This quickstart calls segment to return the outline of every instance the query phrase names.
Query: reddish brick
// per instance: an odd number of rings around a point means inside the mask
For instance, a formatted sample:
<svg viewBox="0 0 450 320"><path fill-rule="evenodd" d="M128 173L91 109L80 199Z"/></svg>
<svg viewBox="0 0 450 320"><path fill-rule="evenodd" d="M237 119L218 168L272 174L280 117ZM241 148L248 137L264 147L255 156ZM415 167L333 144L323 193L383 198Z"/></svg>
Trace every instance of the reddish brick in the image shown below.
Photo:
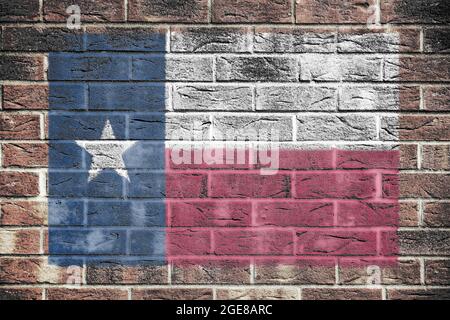
<svg viewBox="0 0 450 320"><path fill-rule="evenodd" d="M450 202L436 202L434 203L425 203L424 208L424 224L429 227L450 227Z"/></svg>
<svg viewBox="0 0 450 320"><path fill-rule="evenodd" d="M208 0L179 0L174 1L158 0L128 0L128 20L131 21L156 22L176 22L199 23L204 23L208 22Z"/></svg>
<svg viewBox="0 0 450 320"><path fill-rule="evenodd" d="M38 288L16 288L0 287L0 300L41 300L42 298L42 289Z"/></svg>
<svg viewBox="0 0 450 320"><path fill-rule="evenodd" d="M438 199L449 198L450 194L450 174L446 174L406 173L402 173L399 178L400 192L400 197L405 198L434 198ZM395 197L395 193L391 195Z"/></svg>
<svg viewBox="0 0 450 320"><path fill-rule="evenodd" d="M22 22L35 21L39 20L40 0L17 0L15 1L2 1L0 5L0 22Z"/></svg>
<svg viewBox="0 0 450 320"><path fill-rule="evenodd" d="M41 225L46 224L47 206L44 202L26 201L5 201L0 203L1 210L0 221L0 225L13 226L24 226Z"/></svg>
<svg viewBox="0 0 450 320"><path fill-rule="evenodd" d="M330 231L312 230L303 229L305 230L297 230L296 242L297 248L296 254L301 255L325 255L329 256L338 255L374 255L377 251L376 238L376 233L368 231L338 231L332 230Z"/></svg>
<svg viewBox="0 0 450 320"><path fill-rule="evenodd" d="M400 169L417 169L418 165L418 153L417 149L418 149L417 145L413 144L408 145L404 144L403 144L401 145L400 146L400 160L399 158L400 165Z"/></svg>
<svg viewBox="0 0 450 320"><path fill-rule="evenodd" d="M37 230L32 230L26 229L18 230L0 229L0 254L38 254L40 250L40 232Z"/></svg>
<svg viewBox="0 0 450 320"><path fill-rule="evenodd" d="M319 172L315 173L304 173L296 174L294 183L295 187L295 196L298 198L314 199L323 198L339 198L344 199L348 198L355 199L365 199L374 197L376 192L375 183L375 175L366 173L357 172L335 173L328 173Z"/></svg>
<svg viewBox="0 0 450 320"><path fill-rule="evenodd" d="M212 289L194 288L190 289L170 288L164 288L162 289L132 289L132 299L135 300L213 300L213 293Z"/></svg>
<svg viewBox="0 0 450 320"><path fill-rule="evenodd" d="M4 55L0 57L0 64L2 67L0 70L0 80L44 80L44 75L45 71L44 64L44 56L42 55L27 56L23 55Z"/></svg>
<svg viewBox="0 0 450 320"><path fill-rule="evenodd" d="M450 283L450 260L447 259L443 260L425 260L425 283L428 285L441 285L448 286Z"/></svg>
<svg viewBox="0 0 450 320"><path fill-rule="evenodd" d="M254 288L248 289L244 288L238 289L221 289L217 289L217 299L220 300L294 300L298 299L298 293L296 288Z"/></svg>
<svg viewBox="0 0 450 320"><path fill-rule="evenodd" d="M221 260L217 261L208 259L200 259L178 260L173 261L172 272L172 283L181 284L250 284L250 262L245 260L231 260L227 258L226 260Z"/></svg>
<svg viewBox="0 0 450 320"><path fill-rule="evenodd" d="M94 0L78 0L76 4L80 7L81 15L81 21L86 22L117 22L124 21L125 17L125 2L121 0L100 1ZM66 21L70 15L65 11L69 6L75 4L70 0L45 0L43 8L44 16L44 20L57 22Z"/></svg>
<svg viewBox="0 0 450 320"><path fill-rule="evenodd" d="M3 158L3 165L6 167L44 167L48 166L48 144L26 143L10 144L5 144L2 146Z"/></svg>
<svg viewBox="0 0 450 320"><path fill-rule="evenodd" d="M143 262L142 264L137 261L130 265L126 265L122 263L92 261L92 263L88 261L86 272L86 280L87 284L117 285L118 284L167 284L168 280L168 271L166 265L154 265Z"/></svg>
<svg viewBox="0 0 450 320"><path fill-rule="evenodd" d="M279 162L278 169L285 170L308 169L333 169L333 150L279 150L279 156L278 154ZM267 165L262 165L260 159L258 159L258 168L270 167Z"/></svg>
<svg viewBox="0 0 450 320"><path fill-rule="evenodd" d="M450 300L450 289L446 288L438 289L431 288L429 289L422 288L417 289L388 289L387 294L387 298L390 300Z"/></svg>
<svg viewBox="0 0 450 320"><path fill-rule="evenodd" d="M354 201L349 202L338 202L337 222L338 226L365 226L369 227L374 226L398 226L399 222L399 205L395 203L369 202Z"/></svg>
<svg viewBox="0 0 450 320"><path fill-rule="evenodd" d="M39 178L37 174L31 173L7 172L0 172L0 185L2 185L2 189L0 192L0 196L35 196L39 194Z"/></svg>
<svg viewBox="0 0 450 320"><path fill-rule="evenodd" d="M374 168L389 169L399 169L399 163L400 151L390 151L388 150L384 151L362 150L337 150L337 156L336 154L337 162L337 168L346 169L370 169Z"/></svg>
<svg viewBox="0 0 450 320"><path fill-rule="evenodd" d="M376 259L366 258L368 259L360 259L344 258L340 260L339 269L339 276L340 284L347 285L365 285L370 284L374 285L378 284L393 285L420 285L420 264L418 260ZM379 269L380 274L378 278L376 273Z"/></svg>
<svg viewBox="0 0 450 320"><path fill-rule="evenodd" d="M306 288L302 290L302 299L305 300L382 300L382 293L381 289L356 289L344 288L340 289L328 288Z"/></svg>
<svg viewBox="0 0 450 320"><path fill-rule="evenodd" d="M0 139L39 139L40 135L40 130L39 115L25 115L9 114L3 113L5 114L0 115Z"/></svg>
<svg viewBox="0 0 450 320"><path fill-rule="evenodd" d="M213 173L211 176L210 196L217 198L285 198L289 196L290 192L290 176L281 174L271 175L250 174L246 173L239 174L235 173Z"/></svg>
<svg viewBox="0 0 450 320"><path fill-rule="evenodd" d="M399 226L402 227L413 227L418 226L419 217L418 214L418 204L415 202L403 202L405 203L400 203L399 220Z"/></svg>
<svg viewBox="0 0 450 320"><path fill-rule="evenodd" d="M167 197L172 198L201 198L206 196L207 190L207 176L204 174L193 174L175 173L166 174L166 183Z"/></svg>
<svg viewBox="0 0 450 320"><path fill-rule="evenodd" d="M402 115L399 120L399 136L400 140L411 140L434 141L446 141L450 140L450 117L444 116L410 116Z"/></svg>
<svg viewBox="0 0 450 320"><path fill-rule="evenodd" d="M6 110L21 110L48 109L49 102L48 101L48 85L3 85L3 108Z"/></svg>
<svg viewBox="0 0 450 320"><path fill-rule="evenodd" d="M97 288L69 288L47 288L46 290L47 300L128 300L128 294L126 289L115 289L107 288L109 289Z"/></svg>
<svg viewBox="0 0 450 320"><path fill-rule="evenodd" d="M424 107L426 110L433 111L450 111L450 86L431 86L423 88Z"/></svg>
<svg viewBox="0 0 450 320"><path fill-rule="evenodd" d="M206 255L210 254L211 250L211 236L210 231L206 230L184 229L171 229L166 231L167 235L166 242L166 246L167 256L171 258L178 256L189 255Z"/></svg>
<svg viewBox="0 0 450 320"><path fill-rule="evenodd" d="M255 226L262 226L332 226L334 213L333 208L333 203L329 202L314 202L292 201L273 201L269 202L257 202L255 210Z"/></svg>
<svg viewBox="0 0 450 320"><path fill-rule="evenodd" d="M347 1L331 0L297 0L296 7L296 23L309 23L307 24L315 23L329 24L342 23L366 23L370 17L374 12L373 10L376 0L351 0Z"/></svg>
<svg viewBox="0 0 450 320"><path fill-rule="evenodd" d="M422 151L422 168L432 170L450 170L450 145L424 145Z"/></svg>
<svg viewBox="0 0 450 320"><path fill-rule="evenodd" d="M255 282L259 284L328 284L330 285L335 283L335 263L334 259L303 259L279 258L277 259L259 259L255 260Z"/></svg>
<svg viewBox="0 0 450 320"><path fill-rule="evenodd" d="M184 201L182 202L174 202L170 203L170 221L169 225L173 227L239 227L250 226L251 212L251 202L221 201Z"/></svg>
<svg viewBox="0 0 450 320"><path fill-rule="evenodd" d="M282 229L276 230L272 229L262 230L219 230L214 232L214 253L217 255L288 255L293 253L293 235L291 231Z"/></svg>
<svg viewBox="0 0 450 320"><path fill-rule="evenodd" d="M384 67L384 77L386 81L409 81L413 82L422 81L426 82L430 81L435 82L439 82L450 81L450 57L436 57L428 55L426 56L402 56L394 58L387 58Z"/></svg>
<svg viewBox="0 0 450 320"><path fill-rule="evenodd" d="M213 2L212 13L214 22L231 23L244 22L289 23L293 21L292 12L292 1L288 0L216 0Z"/></svg>

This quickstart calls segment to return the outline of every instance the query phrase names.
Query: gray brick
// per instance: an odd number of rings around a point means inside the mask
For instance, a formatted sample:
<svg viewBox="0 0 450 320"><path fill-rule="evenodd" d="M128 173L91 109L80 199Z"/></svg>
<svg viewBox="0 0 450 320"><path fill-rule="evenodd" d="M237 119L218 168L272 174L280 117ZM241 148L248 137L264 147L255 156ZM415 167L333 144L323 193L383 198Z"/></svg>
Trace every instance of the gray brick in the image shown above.
<svg viewBox="0 0 450 320"><path fill-rule="evenodd" d="M400 250L401 255L450 255L450 239L448 231L430 230L418 230L416 231L398 231L398 235Z"/></svg>
<svg viewBox="0 0 450 320"><path fill-rule="evenodd" d="M228 115L218 116L220 115L214 117L213 124L213 138L219 140L224 140L228 141L239 140L269 141L277 139L280 141L292 141L292 118L288 116L270 116L242 115L238 116Z"/></svg>
<svg viewBox="0 0 450 320"><path fill-rule="evenodd" d="M398 87L392 86L345 86L341 88L339 103L339 110L400 110L400 91Z"/></svg>
<svg viewBox="0 0 450 320"><path fill-rule="evenodd" d="M174 90L174 96L173 101L175 110L194 110L198 111L205 110L205 111L212 110L231 111L242 110L240 111L252 110L252 89L247 86L221 85L194 85L190 86L176 86Z"/></svg>
<svg viewBox="0 0 450 320"><path fill-rule="evenodd" d="M170 56L166 58L166 80L173 81L213 81L213 58L209 57L178 57Z"/></svg>
<svg viewBox="0 0 450 320"><path fill-rule="evenodd" d="M124 152L130 145L129 143L97 143L85 143L85 149L88 154L86 156L86 167L94 169L115 168L124 168L125 164L123 160L122 155Z"/></svg>
<svg viewBox="0 0 450 320"><path fill-rule="evenodd" d="M256 28L254 40L254 52L274 52L283 53L287 52L310 53L315 53L334 52L336 47L335 39L336 35L336 31L331 29L321 29L317 30L305 29L279 28Z"/></svg>
<svg viewBox="0 0 450 320"><path fill-rule="evenodd" d="M374 116L356 115L321 115L313 116L299 115L297 118L297 139L307 141L336 140L350 141L365 140L374 140L376 137L376 124Z"/></svg>
<svg viewBox="0 0 450 320"><path fill-rule="evenodd" d="M434 28L426 29L424 35L424 48L425 52L429 52L448 53L450 52L450 28Z"/></svg>
<svg viewBox="0 0 450 320"><path fill-rule="evenodd" d="M266 86L257 88L256 97L256 110L287 111L312 111L337 110L337 88L333 87L311 86L295 86Z"/></svg>
<svg viewBox="0 0 450 320"><path fill-rule="evenodd" d="M249 52L249 28L215 27L204 27L200 28L196 27L178 27L171 30L171 51L174 52Z"/></svg>
<svg viewBox="0 0 450 320"><path fill-rule="evenodd" d="M278 56L280 57L221 57L217 59L217 81L272 81L291 82L297 80L297 71L296 58Z"/></svg>
<svg viewBox="0 0 450 320"><path fill-rule="evenodd" d="M302 54L300 57L300 80L309 81L313 80L316 81L379 81L380 79L382 58L375 56L347 55L342 55L310 54Z"/></svg>
<svg viewBox="0 0 450 320"><path fill-rule="evenodd" d="M399 125L398 116L382 116L381 119L380 124L381 122L380 129L380 139L384 141L395 141L399 140Z"/></svg>
<svg viewBox="0 0 450 320"><path fill-rule="evenodd" d="M400 52L402 46L405 46L404 41L399 32L384 32L362 31L356 32L352 30L348 32L340 31L338 34L338 51L341 52L395 52Z"/></svg>

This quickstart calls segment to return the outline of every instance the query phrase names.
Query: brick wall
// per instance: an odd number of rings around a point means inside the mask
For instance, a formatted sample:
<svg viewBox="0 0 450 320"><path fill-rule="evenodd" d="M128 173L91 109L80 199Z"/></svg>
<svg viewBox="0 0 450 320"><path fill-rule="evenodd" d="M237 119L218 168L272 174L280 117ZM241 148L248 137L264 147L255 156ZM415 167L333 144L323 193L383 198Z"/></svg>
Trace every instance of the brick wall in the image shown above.
<svg viewBox="0 0 450 320"><path fill-rule="evenodd" d="M442 0L188 0L178 1L156 0L22 0L12 1L0 0L1 46L0 65L1 96L0 131L0 299L245 299L399 299L450 298L449 273L450 152L449 83L449 2ZM90 202L106 183L110 195L117 191L117 198L142 198L142 194L166 192L167 227L174 228L166 240L170 263L119 263L110 257L92 262L81 253L54 246L56 220L51 208L70 208L69 213L77 213L77 200ZM128 172L131 183L127 188L106 174L95 181L97 188L83 189L81 176L87 172L86 151L92 156L91 168L124 169L124 165L101 157L108 150L122 152L130 140L140 140L141 161L128 161L126 167L141 170L158 161L144 152L165 140L168 151L184 136L194 136L197 144L218 136L223 130L250 135L249 140L266 140L271 128L281 133L280 172L271 176L259 176L260 162L245 167L177 166L166 157L167 178ZM81 30L68 30L66 8L74 3L81 7ZM111 214L114 199L109 199L107 210L98 207L89 225L102 226L102 213ZM158 237L146 230L130 235L130 241ZM80 181L78 190L63 186L69 176ZM79 215L67 215L63 223L77 227ZM138 188L160 180L166 190ZM151 228L161 226L156 216L144 222ZM75 253L72 261L60 263L60 256ZM67 142L81 140L85 152ZM191 254L187 257L177 251L181 244ZM113 132L105 131L105 113ZM124 225L110 220L108 227ZM81 279L81 285L73 285L74 279ZM156 250L154 245L140 249Z"/></svg>

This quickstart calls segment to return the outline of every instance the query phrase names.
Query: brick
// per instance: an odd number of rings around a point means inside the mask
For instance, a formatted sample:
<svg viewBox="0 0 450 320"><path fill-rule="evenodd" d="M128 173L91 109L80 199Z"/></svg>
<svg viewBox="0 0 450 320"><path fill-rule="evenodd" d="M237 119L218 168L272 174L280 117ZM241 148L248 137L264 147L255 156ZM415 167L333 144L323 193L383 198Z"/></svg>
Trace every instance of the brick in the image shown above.
<svg viewBox="0 0 450 320"><path fill-rule="evenodd" d="M48 109L49 103L49 92L48 85L3 85L3 109L8 110L30 110L34 109L38 110L43 109Z"/></svg>
<svg viewBox="0 0 450 320"><path fill-rule="evenodd" d="M418 165L418 158L417 145L416 145L410 144L412 145L400 145L400 157L399 161L400 169L417 169Z"/></svg>
<svg viewBox="0 0 450 320"><path fill-rule="evenodd" d="M418 206L416 202L403 202L398 205L400 205L399 218L399 226L404 227L414 227L418 226L418 222L419 218L418 213Z"/></svg>
<svg viewBox="0 0 450 320"><path fill-rule="evenodd" d="M137 55L132 57L132 80L149 80L154 81L158 80L177 81L207 81L211 82L213 79L213 59L209 57L200 57L166 56L151 56Z"/></svg>
<svg viewBox="0 0 450 320"><path fill-rule="evenodd" d="M128 4L128 21L151 22L176 22L183 23L181 22L194 23L206 23L208 20L208 4L207 0L170 1L162 0L130 0Z"/></svg>
<svg viewBox="0 0 450 320"><path fill-rule="evenodd" d="M292 255L293 251L293 233L289 230L276 229L258 230L218 230L214 232L214 251L215 255Z"/></svg>
<svg viewBox="0 0 450 320"><path fill-rule="evenodd" d="M282 226L286 227L291 226L304 227L308 226L312 227L327 226L333 226L333 204L329 202L312 202L290 201L274 201L269 202L257 202L254 213L254 226Z"/></svg>
<svg viewBox="0 0 450 320"><path fill-rule="evenodd" d="M336 140L354 141L369 140L374 140L376 137L376 129L375 118L371 116L361 115L330 115L310 116L300 115L296 117L297 123L297 139L301 141L313 141Z"/></svg>
<svg viewBox="0 0 450 320"><path fill-rule="evenodd" d="M143 255L160 257L161 261L165 251L165 236L164 230L159 230L146 229L140 230L131 231L129 238L129 248L130 254L135 255Z"/></svg>
<svg viewBox="0 0 450 320"><path fill-rule="evenodd" d="M162 288L160 289L132 289L132 299L135 300L213 300L213 293L212 289L194 288L187 289L179 288Z"/></svg>
<svg viewBox="0 0 450 320"><path fill-rule="evenodd" d="M171 52L223 52L227 53L232 52L249 52L250 40L249 36L250 32L249 28L217 27L205 27L201 28L195 27L176 27L171 30Z"/></svg>
<svg viewBox="0 0 450 320"><path fill-rule="evenodd" d="M174 96L173 98L174 110L191 111L209 111L213 110L222 111L252 111L252 89L246 86L226 85L206 85L178 86L178 85L174 87Z"/></svg>
<svg viewBox="0 0 450 320"><path fill-rule="evenodd" d="M276 285L281 284L328 284L330 285L335 283L335 263L333 259L320 259L315 260L311 259L288 259L290 258L272 259L257 259L255 262L255 283L260 284L272 284Z"/></svg>
<svg viewBox="0 0 450 320"><path fill-rule="evenodd" d="M198 259L191 259L187 261L179 260L175 260L172 269L172 283L177 284L229 284L250 284L250 265L249 261L228 259L224 261L213 261L205 259L204 260Z"/></svg>
<svg viewBox="0 0 450 320"><path fill-rule="evenodd" d="M406 173L402 173L399 178L397 182L400 186L400 196L404 198L432 198L441 199L448 198L450 194L449 186L450 184L450 175L444 174L428 174L424 173L416 174L412 173L408 174ZM391 195L395 197L395 191Z"/></svg>
<svg viewBox="0 0 450 320"><path fill-rule="evenodd" d="M397 140L399 139L403 141L413 140L428 141L445 141L450 140L450 131L449 129L450 117L444 116L403 115L398 119L395 117L381 117L381 138L384 140Z"/></svg>
<svg viewBox="0 0 450 320"><path fill-rule="evenodd" d="M426 28L424 35L424 51L427 52L446 53L450 52L450 43L449 39L450 33L450 28Z"/></svg>
<svg viewBox="0 0 450 320"><path fill-rule="evenodd" d="M267 81L290 82L296 81L297 66L295 58L279 56L257 57L219 57L217 60L217 81Z"/></svg>
<svg viewBox="0 0 450 320"><path fill-rule="evenodd" d="M38 288L13 288L4 287L0 288L0 300L41 300L42 298L42 289Z"/></svg>
<svg viewBox="0 0 450 320"><path fill-rule="evenodd" d="M446 23L450 22L450 18L444 13L450 10L448 1L442 0L433 0L429 1L425 0L383 0L380 2L381 8L381 23L412 23L423 24Z"/></svg>
<svg viewBox="0 0 450 320"><path fill-rule="evenodd" d="M50 140L89 140L114 139L125 139L125 117L114 115L110 116L89 114L62 115L56 114L49 114L49 130L48 134ZM104 129L107 124L107 120L112 128L110 131Z"/></svg>
<svg viewBox="0 0 450 320"><path fill-rule="evenodd" d="M26 143L14 144L3 144L2 148L3 156L3 165L6 167L46 167L48 164L48 145L46 144Z"/></svg>
<svg viewBox="0 0 450 320"><path fill-rule="evenodd" d="M52 169L72 169L76 168L78 169L83 167L83 151L81 147L75 142L51 142L48 146L48 166ZM91 155L85 154L87 158L91 158Z"/></svg>
<svg viewBox="0 0 450 320"><path fill-rule="evenodd" d="M290 116L266 116L244 115L237 116L233 115L216 115L213 120L213 139L220 141L244 141L248 140L253 141L292 141L292 121Z"/></svg>
<svg viewBox="0 0 450 320"><path fill-rule="evenodd" d="M336 150L336 168L341 169L398 169L399 167L400 154L398 150L385 150L381 151L371 150Z"/></svg>
<svg viewBox="0 0 450 320"><path fill-rule="evenodd" d="M42 202L28 201L0 201L1 212L0 221L0 225L7 226L25 226L42 225L46 224L47 216L47 208L46 204Z"/></svg>
<svg viewBox="0 0 450 320"><path fill-rule="evenodd" d="M255 288L247 289L243 288L229 289L223 289L219 288L217 291L216 296L218 300L298 300L298 291L294 288Z"/></svg>
<svg viewBox="0 0 450 320"><path fill-rule="evenodd" d="M13 114L3 113L0 117L0 138L7 140L14 139L21 139L25 140L40 139L40 130L39 115L27 115Z"/></svg>
<svg viewBox="0 0 450 320"><path fill-rule="evenodd" d="M429 203L424 203L424 224L429 227L450 227L450 202L438 202L434 203L433 202Z"/></svg>
<svg viewBox="0 0 450 320"><path fill-rule="evenodd" d="M80 8L82 22L117 22L124 21L125 15L125 6L123 1L119 0L114 0L106 2L100 2L93 0L81 0L76 3ZM58 22L65 21L71 15L65 12L69 6L74 4L69 0L45 0L43 8L44 19L45 21Z"/></svg>
<svg viewBox="0 0 450 320"><path fill-rule="evenodd" d="M424 109L431 111L448 111L450 107L450 86L434 86L432 87L424 87L424 94L423 92L424 100Z"/></svg>
<svg viewBox="0 0 450 320"><path fill-rule="evenodd" d="M388 289L387 294L387 298L390 300L450 300L450 290L447 288L437 289L433 288L427 289L419 288L421 289Z"/></svg>
<svg viewBox="0 0 450 320"><path fill-rule="evenodd" d="M192 255L203 256L209 255L211 252L211 236L210 231L205 229L201 230L181 228L174 228L167 232L166 245L166 256L169 258L177 258L181 256L188 256Z"/></svg>
<svg viewBox="0 0 450 320"><path fill-rule="evenodd" d="M127 28L101 27L88 27L86 31L86 49L89 51L130 51L153 52L166 52L166 29L160 28L135 27Z"/></svg>
<svg viewBox="0 0 450 320"><path fill-rule="evenodd" d="M350 202L338 202L337 217L337 225L342 226L351 227L349 226L358 227L390 226L398 226L399 222L399 205L394 203L371 202L354 201Z"/></svg>
<svg viewBox="0 0 450 320"><path fill-rule="evenodd" d="M419 87L405 86L366 86L362 85L352 86L346 85L340 89L339 106L339 110L348 111L365 111L378 110L382 111L411 110L415 110L419 109L420 99L420 94Z"/></svg>
<svg viewBox="0 0 450 320"><path fill-rule="evenodd" d="M328 0L324 1L316 0L297 0L296 5L296 23L305 23L309 24L314 23L327 23L331 24L338 23L366 23L368 20L374 13L375 0L362 1L360 0L353 0L344 2L335 0Z"/></svg>
<svg viewBox="0 0 450 320"><path fill-rule="evenodd" d="M372 259L348 259L346 258L341 260L339 268L339 276L340 284L345 285L372 285L376 284L389 285L420 285L420 264L418 260L409 260L387 261ZM374 273L379 270L380 272L380 279ZM377 281L381 279L381 283L373 283L373 281ZM374 266L379 267L376 269L370 266Z"/></svg>
<svg viewBox="0 0 450 320"><path fill-rule="evenodd" d="M113 289L109 288L105 289L101 288L79 288L75 289L69 288L47 288L46 291L47 300L128 300L128 293L126 289Z"/></svg>
<svg viewBox="0 0 450 320"><path fill-rule="evenodd" d="M440 285L447 286L450 282L450 275L448 271L450 268L450 260L446 259L447 260L425 260L425 283L428 285Z"/></svg>
<svg viewBox="0 0 450 320"><path fill-rule="evenodd" d="M398 57L385 59L384 68L384 81L398 81L415 82L419 81L428 82L446 82L450 81L450 57L419 56L402 56Z"/></svg>
<svg viewBox="0 0 450 320"><path fill-rule="evenodd" d="M226 23L277 23L288 23L292 22L292 2L288 0L217 0L213 2L212 9L212 18L213 22Z"/></svg>
<svg viewBox="0 0 450 320"><path fill-rule="evenodd" d="M201 198L206 197L207 191L207 176L203 174L193 174L174 173L170 174L166 174L166 188L167 192L166 196L169 198Z"/></svg>
<svg viewBox="0 0 450 320"><path fill-rule="evenodd" d="M185 201L181 202L174 202L170 203L170 218L168 225L175 227L243 227L250 226L251 212L251 203L247 202L233 201Z"/></svg>
<svg viewBox="0 0 450 320"><path fill-rule="evenodd" d="M419 29L403 29L385 30L381 29L375 30L369 30L366 28L339 28L337 43L338 52L355 52L380 53L391 52L395 53L402 52L418 52L420 48L419 41Z"/></svg>
<svg viewBox="0 0 450 320"><path fill-rule="evenodd" d="M119 55L99 53L100 54L88 53L75 54L65 53L51 53L48 58L49 60L48 76L49 80L106 80L110 81L115 80L129 80L129 57Z"/></svg>
<svg viewBox="0 0 450 320"><path fill-rule="evenodd" d="M47 27L5 27L3 30L3 50L20 51L83 51L83 36L81 32L76 30L71 30L67 28Z"/></svg>
<svg viewBox="0 0 450 320"><path fill-rule="evenodd" d="M7 1L3 1L0 5L0 22L20 22L37 21L39 20L40 4L39 0L19 0L14 2Z"/></svg>
<svg viewBox="0 0 450 320"><path fill-rule="evenodd" d="M305 300L382 300L382 293L381 289L364 289L366 288L359 289L341 288L336 289L332 288L306 288L302 290L302 299Z"/></svg>
<svg viewBox="0 0 450 320"><path fill-rule="evenodd" d="M39 178L37 174L31 173L9 172L0 172L0 181L2 185L2 189L0 192L0 196L37 196L39 193Z"/></svg>
<svg viewBox="0 0 450 320"><path fill-rule="evenodd" d="M47 212L49 226L53 227L62 226L80 226L84 224L84 218L83 209L84 205L82 201L76 201L53 199L49 199L48 202L48 214Z"/></svg>
<svg viewBox="0 0 450 320"><path fill-rule="evenodd" d="M447 231L433 230L417 230L413 231L397 231L398 237L400 253L402 255L418 255L433 256L448 255L450 251L450 242Z"/></svg>
<svg viewBox="0 0 450 320"><path fill-rule="evenodd" d="M299 55L300 75L300 80L303 81L380 81L380 75L382 58L376 56L354 55L320 54L310 54L307 53Z"/></svg>
<svg viewBox="0 0 450 320"><path fill-rule="evenodd" d="M336 30L323 28L317 29L295 28L279 28L257 27L255 29L254 44L254 52L268 52L285 53L289 52L298 53L328 53L335 52L336 48Z"/></svg>
<svg viewBox="0 0 450 320"><path fill-rule="evenodd" d="M324 255L328 256L341 255L372 255L376 254L376 233L367 231L320 231L303 229L296 232L296 255Z"/></svg>
<svg viewBox="0 0 450 320"><path fill-rule="evenodd" d="M267 176L256 174L215 173L210 175L210 197L219 198L287 198L290 194L290 176L282 174Z"/></svg>
<svg viewBox="0 0 450 320"><path fill-rule="evenodd" d="M113 259L109 261L89 260L87 264L86 275L86 280L87 284L99 285L136 284L166 284L168 277L167 267L158 264L150 260L148 261L130 260L130 261L119 259L121 260L115 260Z"/></svg>
<svg viewBox="0 0 450 320"><path fill-rule="evenodd" d="M450 146L446 145L424 145L422 151L422 168L432 170L450 170Z"/></svg>
<svg viewBox="0 0 450 320"><path fill-rule="evenodd" d="M292 148L283 148L278 151L278 155L279 161L278 166L280 170L291 170L314 169L330 169L334 168L333 157L333 150L328 149L320 150L297 149L295 146ZM265 168L269 167L269 165L261 163L261 158L260 160L258 156L257 168ZM264 150L263 148L258 150Z"/></svg>
<svg viewBox="0 0 450 320"><path fill-rule="evenodd" d="M14 230L6 229L0 229L0 254L39 254L40 248L40 234L39 230L29 229Z"/></svg>
<svg viewBox="0 0 450 320"><path fill-rule="evenodd" d="M256 96L256 110L266 111L333 111L337 109L337 88L329 86L297 86L265 86L257 87Z"/></svg>
<svg viewBox="0 0 450 320"><path fill-rule="evenodd" d="M44 59L43 55L26 56L24 55L2 55L0 58L0 64L2 67L0 70L0 80L44 80Z"/></svg>

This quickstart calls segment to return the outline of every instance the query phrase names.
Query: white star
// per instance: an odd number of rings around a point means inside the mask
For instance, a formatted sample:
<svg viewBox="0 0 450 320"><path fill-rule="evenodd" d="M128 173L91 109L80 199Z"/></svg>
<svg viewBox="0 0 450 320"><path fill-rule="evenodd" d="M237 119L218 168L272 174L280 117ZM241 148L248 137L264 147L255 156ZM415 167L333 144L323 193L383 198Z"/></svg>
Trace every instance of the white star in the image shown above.
<svg viewBox="0 0 450 320"><path fill-rule="evenodd" d="M135 144L135 142L103 143L76 141L76 143L90 154L92 158L89 170L89 182L99 175L102 170L108 169L112 169L119 175L130 181L127 168L124 162L123 155L127 150ZM116 139L110 122L107 120L101 134L101 139Z"/></svg>

